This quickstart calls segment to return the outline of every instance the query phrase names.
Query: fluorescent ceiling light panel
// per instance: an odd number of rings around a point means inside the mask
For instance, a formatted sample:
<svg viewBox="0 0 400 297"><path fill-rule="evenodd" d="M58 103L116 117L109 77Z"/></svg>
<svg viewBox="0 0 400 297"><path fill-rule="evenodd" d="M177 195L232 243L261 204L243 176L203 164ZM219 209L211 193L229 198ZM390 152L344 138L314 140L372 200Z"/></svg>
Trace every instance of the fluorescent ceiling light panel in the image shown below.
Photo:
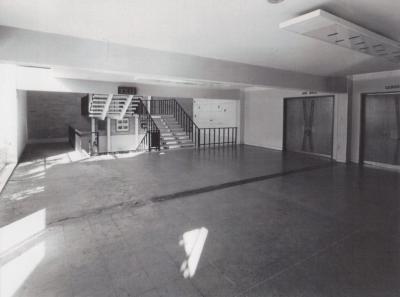
<svg viewBox="0 0 400 297"><path fill-rule="evenodd" d="M366 54L387 59L393 62L400 63L400 43L373 32L329 13L323 10L317 10L289 20L280 24L279 28L292 32L300 34L339 46L354 50Z"/></svg>

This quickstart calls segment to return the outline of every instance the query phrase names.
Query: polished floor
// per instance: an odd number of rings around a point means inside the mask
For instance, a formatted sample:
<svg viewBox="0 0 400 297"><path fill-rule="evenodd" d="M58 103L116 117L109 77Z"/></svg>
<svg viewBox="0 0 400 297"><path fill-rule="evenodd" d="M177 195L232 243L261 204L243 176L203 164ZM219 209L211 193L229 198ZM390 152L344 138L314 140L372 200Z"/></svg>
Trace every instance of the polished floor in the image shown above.
<svg viewBox="0 0 400 297"><path fill-rule="evenodd" d="M82 159L62 144L51 146L31 146L0 197L1 241L1 296L225 296L229 297L372 296L400 296L400 173L332 163L326 160L297 154L285 154L275 151L247 146L231 149L198 151L186 150L92 159Z"/></svg>

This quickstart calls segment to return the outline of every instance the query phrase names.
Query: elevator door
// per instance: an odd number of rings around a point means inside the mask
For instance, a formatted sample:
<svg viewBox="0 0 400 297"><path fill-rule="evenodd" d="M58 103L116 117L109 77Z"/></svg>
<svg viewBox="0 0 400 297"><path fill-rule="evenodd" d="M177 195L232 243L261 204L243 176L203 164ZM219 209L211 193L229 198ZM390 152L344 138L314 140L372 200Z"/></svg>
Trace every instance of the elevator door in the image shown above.
<svg viewBox="0 0 400 297"><path fill-rule="evenodd" d="M285 128L284 149L288 151L303 152L332 157L333 131L333 122L334 100L334 96L326 96L323 97L285 98Z"/></svg>
<svg viewBox="0 0 400 297"><path fill-rule="evenodd" d="M400 93L395 94L376 94L366 95L364 98L364 123L363 146L363 161L369 163L376 163L392 165L400 165Z"/></svg>

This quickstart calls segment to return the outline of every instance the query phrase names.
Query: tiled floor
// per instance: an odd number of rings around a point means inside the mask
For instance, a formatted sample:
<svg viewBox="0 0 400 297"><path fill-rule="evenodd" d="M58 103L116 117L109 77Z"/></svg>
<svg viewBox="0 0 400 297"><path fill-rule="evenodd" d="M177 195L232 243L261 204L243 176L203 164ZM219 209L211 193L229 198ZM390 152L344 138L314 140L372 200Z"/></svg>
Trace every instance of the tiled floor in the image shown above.
<svg viewBox="0 0 400 297"><path fill-rule="evenodd" d="M25 175L30 165L21 164L0 198L2 230L27 223L33 231L41 231L34 225L43 217L35 215L46 209L46 225L43 231L37 232L18 245L4 251L1 257L1 296L212 296L242 297L303 296L400 296L400 203L400 173L334 164L310 157L292 154L284 155L278 152L250 147L241 147L235 150L197 152L188 150L137 156L132 158L89 162L60 162L49 169L49 157L42 158L37 162L42 170ZM232 181L288 171L289 174L156 203L152 203L149 199L155 196ZM141 202L139 206L132 203L117 203L132 200ZM4 209L13 211L12 215L5 214ZM38 173L45 175L40 178L33 177ZM25 194L13 196L19 190ZM309 168L313 170L291 171Z"/></svg>

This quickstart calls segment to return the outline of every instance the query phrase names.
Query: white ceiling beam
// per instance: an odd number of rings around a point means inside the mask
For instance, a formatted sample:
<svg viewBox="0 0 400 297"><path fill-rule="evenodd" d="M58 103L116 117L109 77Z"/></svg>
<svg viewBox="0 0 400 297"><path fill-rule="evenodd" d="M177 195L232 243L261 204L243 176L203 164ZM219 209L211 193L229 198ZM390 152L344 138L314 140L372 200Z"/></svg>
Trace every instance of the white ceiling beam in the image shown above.
<svg viewBox="0 0 400 297"><path fill-rule="evenodd" d="M61 35L0 26L0 61L25 65L78 68L90 71L130 73L134 72L145 75L187 79L193 80L216 81L226 83L236 83L279 88L322 91L329 92L345 92L345 85L342 78L337 79L340 83L330 84L328 78L324 77L277 69L219 60L147 49L78 38ZM332 85L337 86L332 90Z"/></svg>

